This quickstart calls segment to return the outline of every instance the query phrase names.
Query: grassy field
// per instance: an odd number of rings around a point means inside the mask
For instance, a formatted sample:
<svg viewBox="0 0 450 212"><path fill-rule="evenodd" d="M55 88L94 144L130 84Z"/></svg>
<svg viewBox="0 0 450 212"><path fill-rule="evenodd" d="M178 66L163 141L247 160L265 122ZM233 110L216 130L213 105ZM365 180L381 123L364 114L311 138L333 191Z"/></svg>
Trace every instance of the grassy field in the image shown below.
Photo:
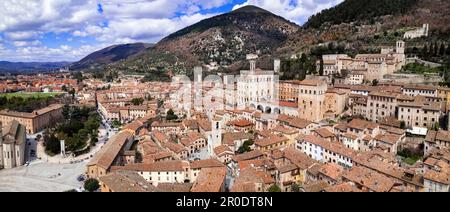
<svg viewBox="0 0 450 212"><path fill-rule="evenodd" d="M61 93L54 92L50 93L32 92L23 92L18 93L6 93L0 94L0 97L7 97L7 99L11 99L13 97L21 97L26 99L29 98L45 98L54 97L60 95Z"/></svg>

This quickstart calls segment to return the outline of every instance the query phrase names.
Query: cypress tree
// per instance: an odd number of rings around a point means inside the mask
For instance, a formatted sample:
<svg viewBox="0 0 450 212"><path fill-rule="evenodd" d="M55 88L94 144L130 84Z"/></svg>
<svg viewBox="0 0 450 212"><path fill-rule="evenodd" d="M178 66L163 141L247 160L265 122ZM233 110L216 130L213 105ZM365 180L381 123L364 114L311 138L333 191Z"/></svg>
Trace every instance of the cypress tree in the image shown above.
<svg viewBox="0 0 450 212"><path fill-rule="evenodd" d="M439 49L437 41L434 45L433 54L433 56L438 56L438 47Z"/></svg>
<svg viewBox="0 0 450 212"><path fill-rule="evenodd" d="M446 55L445 54L445 47L444 43L441 43L439 51L439 55L442 56Z"/></svg>
<svg viewBox="0 0 450 212"><path fill-rule="evenodd" d="M422 50L422 54L421 52L422 55L421 55L424 59L428 54L428 46L429 45L425 44Z"/></svg>

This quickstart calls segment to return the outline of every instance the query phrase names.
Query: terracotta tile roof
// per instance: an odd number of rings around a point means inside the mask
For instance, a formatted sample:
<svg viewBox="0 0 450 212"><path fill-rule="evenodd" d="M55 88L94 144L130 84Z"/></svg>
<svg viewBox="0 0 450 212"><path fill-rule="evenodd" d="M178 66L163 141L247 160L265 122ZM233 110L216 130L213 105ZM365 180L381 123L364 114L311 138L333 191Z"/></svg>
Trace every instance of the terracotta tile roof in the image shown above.
<svg viewBox="0 0 450 212"><path fill-rule="evenodd" d="M316 161L312 159L302 152L292 147L288 147L290 148L287 148L283 151L284 155L284 157L297 166L303 170L307 169L313 165Z"/></svg>
<svg viewBox="0 0 450 212"><path fill-rule="evenodd" d="M214 153L218 156L219 156L224 153L229 152L230 154L234 154L234 152L226 145L221 145L215 148L214 149Z"/></svg>
<svg viewBox="0 0 450 212"><path fill-rule="evenodd" d="M284 107L294 108L298 108L298 103L293 102L279 101L279 106Z"/></svg>
<svg viewBox="0 0 450 212"><path fill-rule="evenodd" d="M157 188L162 192L190 192L191 188L192 188L193 184L189 183L158 183L158 187Z"/></svg>
<svg viewBox="0 0 450 212"><path fill-rule="evenodd" d="M96 165L101 167L105 169L109 169L112 164L119 153L122 149L125 144L133 137L131 133L127 131L121 131L121 132L109 139L109 140L102 148L94 157L87 166L92 166Z"/></svg>
<svg viewBox="0 0 450 212"><path fill-rule="evenodd" d="M320 80L304 80L300 82L300 85L309 86L317 86L325 84L325 82Z"/></svg>
<svg viewBox="0 0 450 212"><path fill-rule="evenodd" d="M281 174L294 171L299 169L299 167L294 164L287 164L289 165L285 165L278 168L278 170Z"/></svg>
<svg viewBox="0 0 450 212"><path fill-rule="evenodd" d="M285 115L279 115L277 120L283 123L299 129L303 129L307 127L308 125L312 124L312 122L296 117L289 116Z"/></svg>
<svg viewBox="0 0 450 212"><path fill-rule="evenodd" d="M437 131L430 131L432 130L428 131L427 135L425 140L428 142L435 143L437 141L441 141L450 142L450 132L445 131L441 130Z"/></svg>
<svg viewBox="0 0 450 212"><path fill-rule="evenodd" d="M400 142L400 140L401 136L397 135L387 134L383 135L379 135L375 137L375 140L390 144L391 145L393 145L399 142Z"/></svg>
<svg viewBox="0 0 450 212"><path fill-rule="evenodd" d="M225 167L217 167L213 168L203 168L200 172L196 182L194 184L191 190L191 192L220 192L222 191L227 172L227 168Z"/></svg>
<svg viewBox="0 0 450 212"><path fill-rule="evenodd" d="M333 132L332 132L326 128L318 128L320 129L316 129L314 132L318 133L317 134L323 138L337 137L336 136Z"/></svg>
<svg viewBox="0 0 450 212"><path fill-rule="evenodd" d="M255 145L257 146L264 147L280 143L289 141L289 139L284 136L281 136L273 135L268 138L260 139L255 140Z"/></svg>
<svg viewBox="0 0 450 212"><path fill-rule="evenodd" d="M362 190L361 190L356 187L350 182L345 182L347 183L343 183L333 186L332 186L325 188L325 192L335 192L333 193L342 192L362 192Z"/></svg>
<svg viewBox="0 0 450 212"><path fill-rule="evenodd" d="M275 168L275 166L273 162L266 158L262 158L262 159L249 160L241 161L238 162L238 168L242 170L250 167L267 169L274 168Z"/></svg>
<svg viewBox="0 0 450 212"><path fill-rule="evenodd" d="M223 144L227 144L229 146L233 146L235 145L234 142L235 141L245 140L254 139L254 136L251 134L243 132L226 132L228 133L224 133L222 137L223 140L222 141Z"/></svg>
<svg viewBox="0 0 450 212"><path fill-rule="evenodd" d="M156 121L151 124L151 127L161 127L165 128L163 127L172 128L177 128L181 127L181 123L171 122L162 122Z"/></svg>
<svg viewBox="0 0 450 212"><path fill-rule="evenodd" d="M178 154L184 151L188 151L187 150L183 145L172 142L165 142L160 145L165 148L166 148L175 153Z"/></svg>
<svg viewBox="0 0 450 212"><path fill-rule="evenodd" d="M258 192L257 188L259 184L263 185L264 188L265 184L265 181L257 173L258 171L254 168L250 167L248 168L240 171L239 175L237 176L233 185L230 191L233 192ZM265 192L262 190L258 191L261 192Z"/></svg>
<svg viewBox="0 0 450 212"><path fill-rule="evenodd" d="M158 130L152 130L152 132L151 132L153 137L159 142L163 143L169 141L168 137L165 134Z"/></svg>
<svg viewBox="0 0 450 212"><path fill-rule="evenodd" d="M318 176L319 170L321 166L321 165L322 164L316 163L314 164L307 169L307 173L308 173L314 176Z"/></svg>
<svg viewBox="0 0 450 212"><path fill-rule="evenodd" d="M334 164L329 163L322 165L319 170L319 173L324 175L336 181L340 181L341 177L345 172L345 170L341 166Z"/></svg>
<svg viewBox="0 0 450 212"><path fill-rule="evenodd" d="M203 160L195 161L191 162L191 169L197 169L210 168L218 167L222 167L226 166L219 161L214 159L206 159L208 160Z"/></svg>
<svg viewBox="0 0 450 212"><path fill-rule="evenodd" d="M346 131L348 126L347 123L340 123L335 126L334 127L334 128L339 130L342 131Z"/></svg>
<svg viewBox="0 0 450 212"><path fill-rule="evenodd" d="M212 124L209 120L205 119L201 119L197 121L200 128L201 128L206 131L210 131L212 130L211 127L212 129Z"/></svg>
<svg viewBox="0 0 450 212"><path fill-rule="evenodd" d="M110 189L114 192L159 192L160 190L152 185L139 175L135 172L123 171L118 171L109 174L105 176L99 177L99 181L104 184Z"/></svg>
<svg viewBox="0 0 450 212"><path fill-rule="evenodd" d="M131 123L124 126L123 129L127 129L133 131L133 132L137 132L139 128L143 127L144 123L139 120L136 120L132 122Z"/></svg>
<svg viewBox="0 0 450 212"><path fill-rule="evenodd" d="M349 172L345 173L343 177L348 180L376 192L387 192L391 190L395 183L392 179L369 169L368 169L361 167L353 167Z"/></svg>
<svg viewBox="0 0 450 212"><path fill-rule="evenodd" d="M113 167L117 170L126 170L130 171L147 172L164 172L181 171L185 171L186 168L189 168L189 162L185 161L173 160L175 161L165 161L153 163L143 164L145 163L137 164L129 164L125 166Z"/></svg>
<svg viewBox="0 0 450 212"><path fill-rule="evenodd" d="M353 160L357 165L365 167L378 172L394 179L412 184L418 186L423 187L423 184L420 179L422 177L419 175L415 175L411 178L405 178L405 173L407 173L407 170L399 167L396 163L395 156L392 155L388 156L386 152L384 157L383 153L379 151L375 151L376 155L372 150L371 152L363 152L358 154Z"/></svg>
<svg viewBox="0 0 450 212"><path fill-rule="evenodd" d="M227 124L232 125L233 125L237 127L249 127L253 126L253 123L247 120L243 119L239 119L239 120L232 121Z"/></svg>
<svg viewBox="0 0 450 212"><path fill-rule="evenodd" d="M374 129L380 126L377 125L377 124L367 121L359 119L353 119L352 121L348 123L347 127L350 128L361 130L370 129Z"/></svg>
<svg viewBox="0 0 450 212"><path fill-rule="evenodd" d="M307 184L306 184L301 188L306 192L323 192L327 187L331 187L330 186L327 182L321 180L319 181L314 182Z"/></svg>
<svg viewBox="0 0 450 212"><path fill-rule="evenodd" d="M440 183L446 185L450 185L450 172L448 167L440 172L439 172L432 170L428 170L425 172L424 179Z"/></svg>
<svg viewBox="0 0 450 212"><path fill-rule="evenodd" d="M341 136L348 138L349 138L353 140L354 140L358 139L358 135L357 135L353 133L345 133Z"/></svg>
<svg viewBox="0 0 450 212"><path fill-rule="evenodd" d="M244 153L242 154L237 155L233 157L233 160L237 162L245 160L250 160L260 158L264 156L264 155L261 151L257 150L252 150L254 151Z"/></svg>
<svg viewBox="0 0 450 212"><path fill-rule="evenodd" d="M279 132L287 135L290 135L298 133L298 130L289 128L281 125L276 126L274 129L271 129L275 132Z"/></svg>

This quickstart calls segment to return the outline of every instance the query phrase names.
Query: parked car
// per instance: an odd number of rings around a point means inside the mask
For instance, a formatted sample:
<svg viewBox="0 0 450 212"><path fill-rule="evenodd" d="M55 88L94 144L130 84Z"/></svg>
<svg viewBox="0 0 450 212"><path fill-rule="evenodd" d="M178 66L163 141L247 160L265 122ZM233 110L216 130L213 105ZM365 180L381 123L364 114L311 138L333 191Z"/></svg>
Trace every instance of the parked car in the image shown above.
<svg viewBox="0 0 450 212"><path fill-rule="evenodd" d="M83 182L85 179L84 175L79 175L77 178L77 179L79 182Z"/></svg>

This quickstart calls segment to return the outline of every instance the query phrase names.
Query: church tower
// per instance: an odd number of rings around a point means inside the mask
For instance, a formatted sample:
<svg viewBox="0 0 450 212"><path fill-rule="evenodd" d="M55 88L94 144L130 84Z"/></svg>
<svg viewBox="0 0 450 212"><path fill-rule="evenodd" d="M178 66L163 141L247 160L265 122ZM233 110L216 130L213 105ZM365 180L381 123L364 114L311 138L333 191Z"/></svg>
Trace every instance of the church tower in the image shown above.
<svg viewBox="0 0 450 212"><path fill-rule="evenodd" d="M279 73L281 69L281 60L279 59L275 59L274 62L274 71L275 73Z"/></svg>
<svg viewBox="0 0 450 212"><path fill-rule="evenodd" d="M405 52L405 42L403 41L397 41L396 48L396 53L399 54L404 54Z"/></svg>
<svg viewBox="0 0 450 212"><path fill-rule="evenodd" d="M208 142L208 151L211 156L215 156L214 149L217 147L221 145L222 145L222 119L215 117L213 117L211 124L212 122L211 134L209 135Z"/></svg>
<svg viewBox="0 0 450 212"><path fill-rule="evenodd" d="M394 55L395 59L396 57L397 64L396 71L397 71L401 70L404 65L406 65L405 45L405 42L403 41L397 41L396 46L396 51Z"/></svg>

